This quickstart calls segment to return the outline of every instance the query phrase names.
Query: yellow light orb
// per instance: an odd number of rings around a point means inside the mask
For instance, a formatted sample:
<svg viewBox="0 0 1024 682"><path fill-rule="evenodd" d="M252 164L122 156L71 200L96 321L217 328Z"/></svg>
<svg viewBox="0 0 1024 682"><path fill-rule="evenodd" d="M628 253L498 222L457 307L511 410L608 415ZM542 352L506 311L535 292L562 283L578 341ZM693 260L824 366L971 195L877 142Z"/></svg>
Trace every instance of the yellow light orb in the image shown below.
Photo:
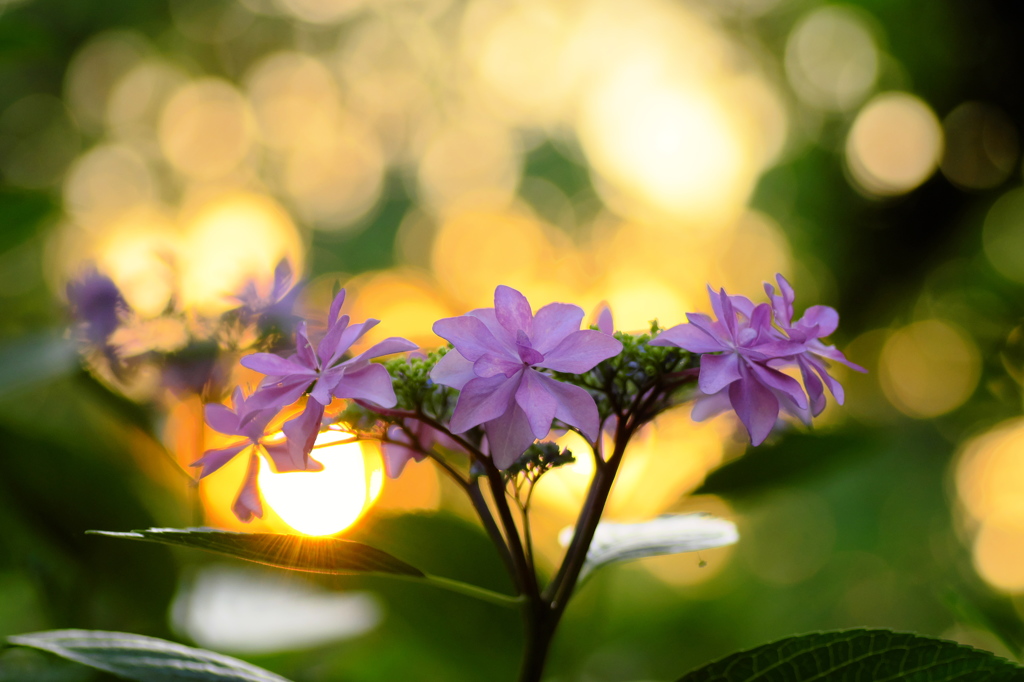
<svg viewBox="0 0 1024 682"><path fill-rule="evenodd" d="M379 450L366 444L350 441L350 434L330 431L321 433L317 438L313 456L325 466L321 472L299 472L277 473L261 458L259 481L264 500L287 525L304 534L314 536L334 535L352 526L375 501L380 494L383 481L383 464Z"/></svg>
<svg viewBox="0 0 1024 682"><path fill-rule="evenodd" d="M885 196L902 194L919 186L936 170L943 151L943 131L935 114L925 102L907 93L891 92L877 96L859 113L850 131L846 144L847 165L857 185L871 194Z"/></svg>
<svg viewBox="0 0 1024 682"><path fill-rule="evenodd" d="M881 355L881 381L883 389L890 402L904 413L917 418L930 418L949 412L963 404L974 391L980 377L980 355L974 343L965 333L948 323L937 319L917 322L895 332L886 342Z"/></svg>

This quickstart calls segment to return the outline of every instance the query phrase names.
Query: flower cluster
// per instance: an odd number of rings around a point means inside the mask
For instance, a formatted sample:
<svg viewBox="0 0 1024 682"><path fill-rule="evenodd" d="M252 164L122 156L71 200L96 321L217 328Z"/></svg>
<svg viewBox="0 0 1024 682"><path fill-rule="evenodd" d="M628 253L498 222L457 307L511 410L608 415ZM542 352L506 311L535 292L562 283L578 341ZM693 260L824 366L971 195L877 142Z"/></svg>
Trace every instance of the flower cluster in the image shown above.
<svg viewBox="0 0 1024 682"><path fill-rule="evenodd" d="M771 284L764 285L771 303L755 304L744 296L729 296L723 289L716 293L709 286L709 295L717 321L704 314L687 313L688 322L662 332L651 344L678 347L701 355L698 385L700 393L693 410L693 418L699 421L732 408L746 428L754 445L762 443L775 426L780 410L808 423L825 408L824 383L840 405L844 399L842 387L828 372L825 359L837 361L857 371L867 371L848 360L833 346L826 346L821 339L831 334L838 326L838 313L828 306L812 306L799 321L793 322L793 289L783 275L778 275L779 295ZM798 367L805 384L780 371L787 367Z"/></svg>
<svg viewBox="0 0 1024 682"><path fill-rule="evenodd" d="M208 450L193 464L204 478L237 456L248 456L248 470L232 509L243 522L263 515L258 485L259 457L265 457L277 472L321 469L311 454L317 436L330 420L347 421L348 427L381 440L387 475L397 478L409 462L432 457L451 469L442 459L442 451L472 465L467 480L481 469L517 472L553 428L575 430L589 441L599 457L606 457L600 432L633 431L682 400L694 399L692 417L699 421L727 410L735 411L755 446L763 442L784 413L807 424L825 408L825 388L842 404L843 388L828 372L829 361L864 371L822 340L836 330L839 317L834 309L816 305L794 320L794 290L781 275L765 288L769 302L756 304L747 298L709 289L714 317L690 312L686 323L661 331L655 323L649 334L615 333L610 309L602 308L596 327L581 330L584 311L576 305L553 302L534 311L525 295L507 286L496 287L493 306L435 322L432 330L451 345L428 355L412 353L418 346L402 338L390 337L356 354L351 350L379 321L352 322L343 312L344 289L333 298L322 333L311 333L310 324L291 315L296 290L289 266L282 262L266 295L250 284L235 298L242 304L224 316L224 325L258 330L240 364L266 376L249 395L235 387L230 406L211 401L204 414L211 429L236 439L224 447ZM79 336L117 361L123 353L115 341L133 315L112 281L96 272L68 288L69 297L80 320ZM348 411L325 420L326 408L338 399L350 401ZM280 353L283 330L294 325L294 346ZM165 376L172 376L174 353L165 357ZM407 355L385 363L374 361L399 352ZM697 390L684 390L696 379Z"/></svg>

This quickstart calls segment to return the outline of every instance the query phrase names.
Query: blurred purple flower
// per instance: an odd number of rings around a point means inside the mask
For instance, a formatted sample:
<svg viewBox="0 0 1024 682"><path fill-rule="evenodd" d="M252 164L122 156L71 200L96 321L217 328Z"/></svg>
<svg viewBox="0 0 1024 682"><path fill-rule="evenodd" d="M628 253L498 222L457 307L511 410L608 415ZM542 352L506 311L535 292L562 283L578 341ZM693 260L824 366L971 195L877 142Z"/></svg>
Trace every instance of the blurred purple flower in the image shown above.
<svg viewBox="0 0 1024 682"><path fill-rule="evenodd" d="M200 459L189 465L201 467L200 479L220 469L236 456L251 447L250 459L245 479L232 508L237 517L244 522L263 515L258 490L258 454L262 451L269 457L277 472L303 471L317 471L323 468L321 464L313 460L303 460L287 442L265 442L265 430L278 411L276 407L260 408L254 405L253 396L246 398L240 388L236 388L232 395L232 408L219 403L213 403L205 405L205 421L213 430L226 435L237 436L241 439L223 448L207 450Z"/></svg>
<svg viewBox="0 0 1024 682"><path fill-rule="evenodd" d="M807 349L802 341L783 338L772 326L772 308L766 304L755 305L745 298L728 296L723 289L716 293L708 287L709 295L717 321L704 314L687 313L688 322L664 331L649 344L657 346L675 346L701 355L698 386L703 395L712 396L727 391L729 403L746 428L754 445L762 443L774 427L780 409L780 401L789 401L799 409L808 409L808 400L800 383L772 366L772 361L793 357ZM723 398L719 397L716 402L703 404L702 409L721 405Z"/></svg>
<svg viewBox="0 0 1024 682"><path fill-rule="evenodd" d="M106 346L109 338L120 325L125 317L131 313L131 309L116 285L110 278L99 273L93 266L85 272L82 277L67 284L66 292L72 313L79 322L86 340L99 346Z"/></svg>
<svg viewBox="0 0 1024 682"><path fill-rule="evenodd" d="M534 440L547 436L554 418L576 427L593 442L598 438L599 418L595 401L584 389L557 381L533 368L539 367L567 373L587 372L600 362L621 352L622 346L619 341L600 331L578 329L585 313L577 305L552 303L533 313L528 301L521 293L507 286L497 286L494 308L476 309L462 316L438 320L433 326L434 332L452 343L454 348L437 363L431 373L431 379L461 391L449 426L454 434L483 424L494 464L501 470L510 466Z"/></svg>
<svg viewBox="0 0 1024 682"><path fill-rule="evenodd" d="M346 292L341 289L330 306L327 331L315 348L309 338L305 323L301 323L296 333L297 348L289 359L270 353L258 353L243 357L241 365L267 375L251 399L256 406L279 408L292 403L308 391L310 397L301 415L285 424L284 431L290 442L307 458L320 428L325 406L334 398L347 398L365 400L383 407L394 407L396 399L390 376L383 366L369 361L380 356L416 349L417 345L395 336L381 341L362 353L345 361L340 361L352 345L380 321L372 319L350 326L348 315L339 316Z"/></svg>

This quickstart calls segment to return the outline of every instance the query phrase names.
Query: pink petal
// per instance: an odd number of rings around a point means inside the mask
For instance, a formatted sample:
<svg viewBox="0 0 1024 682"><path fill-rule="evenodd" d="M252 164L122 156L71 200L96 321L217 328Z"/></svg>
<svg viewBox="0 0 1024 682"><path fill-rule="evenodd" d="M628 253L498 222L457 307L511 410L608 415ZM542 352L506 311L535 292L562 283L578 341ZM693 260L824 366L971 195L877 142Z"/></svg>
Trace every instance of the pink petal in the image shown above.
<svg viewBox="0 0 1024 682"><path fill-rule="evenodd" d="M276 376L283 377L292 375L313 377L316 373L315 369L270 353L256 353L241 358L240 363L245 367L269 376Z"/></svg>
<svg viewBox="0 0 1024 682"><path fill-rule="evenodd" d="M590 441L596 441L599 435L600 423L599 415L596 404L592 396L585 390L577 386L557 381L550 377L535 372L540 378L544 386L556 401L555 418L565 423L577 427Z"/></svg>
<svg viewBox="0 0 1024 682"><path fill-rule="evenodd" d="M496 355L505 355L512 359L517 358L507 346L499 342L487 327L485 323L476 317L467 315L458 317L441 319L435 322L432 328L435 334L452 343L462 356L473 363L485 353Z"/></svg>
<svg viewBox="0 0 1024 682"><path fill-rule="evenodd" d="M511 408L505 414L498 418L487 422L484 426L487 436L489 453L497 469L506 469L513 464L534 441L534 436L526 415L518 405L513 404Z"/></svg>
<svg viewBox="0 0 1024 682"><path fill-rule="evenodd" d="M722 351L728 348L716 338L710 335L700 327L694 324L688 324L684 323L663 331L650 341L648 345L657 346L673 346L681 348L693 353L709 353Z"/></svg>
<svg viewBox="0 0 1024 682"><path fill-rule="evenodd" d="M381 448L384 462L385 472L389 478L396 479L400 476L408 462L412 460L419 462L425 459L424 455L409 447L393 443L382 443ZM393 439L408 440L403 430L394 424L388 430L388 437Z"/></svg>
<svg viewBox="0 0 1024 682"><path fill-rule="evenodd" d="M515 401L527 416L534 437L538 439L544 438L550 430L556 412L557 402L555 397L546 389L543 375L532 369L523 371L523 378L515 395Z"/></svg>
<svg viewBox="0 0 1024 682"><path fill-rule="evenodd" d="M753 445L759 445L766 439L775 424L779 410L779 405L778 401L769 389L749 375L745 375L741 379L729 385L729 395L731 404L747 430Z"/></svg>
<svg viewBox="0 0 1024 682"><path fill-rule="evenodd" d="M508 378L498 375L488 378L476 378L468 382L461 391L450 423L451 433L462 433L473 427L500 417L509 411L513 403L513 397L521 382L522 371Z"/></svg>
<svg viewBox="0 0 1024 682"><path fill-rule="evenodd" d="M261 518L263 514L263 509L258 486L259 458L253 453L250 458L244 481L232 506L232 510L239 520L246 523L251 522L253 517Z"/></svg>
<svg viewBox="0 0 1024 682"><path fill-rule="evenodd" d="M217 432L228 435L241 435L239 432L239 415L220 403L209 403L204 406L204 414L206 423Z"/></svg>
<svg viewBox="0 0 1024 682"><path fill-rule="evenodd" d="M338 398L343 398L365 400L385 408L390 408L396 406L397 400L392 383L392 379L386 368L380 364L372 363L362 368L352 371L345 371L333 389L333 395Z"/></svg>
<svg viewBox="0 0 1024 682"><path fill-rule="evenodd" d="M499 323L513 335L520 329L529 335L532 331L533 312L530 305L525 296L516 290L504 285L500 285L496 288L494 298L495 304L494 308L496 317Z"/></svg>
<svg viewBox="0 0 1024 682"><path fill-rule="evenodd" d="M720 350L724 350L730 346L726 343L729 339L722 325L712 320L709 316L698 313L687 313L686 316L689 323L703 332L708 336L718 340L721 344Z"/></svg>
<svg viewBox="0 0 1024 682"><path fill-rule="evenodd" d="M282 258L279 262L275 269L273 284L271 291L270 300L274 302L280 301L290 289L293 281L293 276L290 264L286 258Z"/></svg>
<svg viewBox="0 0 1024 682"><path fill-rule="evenodd" d="M741 378L739 366L740 362L739 355L734 352L729 352L721 355L703 354L700 359L700 372L698 380L698 385L701 391L706 394L716 394L730 384Z"/></svg>
<svg viewBox="0 0 1024 682"><path fill-rule="evenodd" d="M545 354L544 361L539 365L552 370L577 374L588 371L602 361L617 355L622 351L622 343L613 337L596 330L581 330L569 334L552 350Z"/></svg>
<svg viewBox="0 0 1024 682"><path fill-rule="evenodd" d="M467 360L456 350L452 350L447 353L435 364L430 373L430 378L439 384L461 390L465 384L476 377L473 363Z"/></svg>
<svg viewBox="0 0 1024 682"><path fill-rule="evenodd" d="M579 329L585 313L579 306L563 303L552 303L540 308L533 320L533 328L530 338L532 347L541 353L546 354L553 349L566 337Z"/></svg>
<svg viewBox="0 0 1024 682"><path fill-rule="evenodd" d="M189 465L193 467L202 467L199 477L201 479L216 471L222 467L235 456L251 444L250 441L246 440L234 444L225 448L208 450L201 456L202 457Z"/></svg>

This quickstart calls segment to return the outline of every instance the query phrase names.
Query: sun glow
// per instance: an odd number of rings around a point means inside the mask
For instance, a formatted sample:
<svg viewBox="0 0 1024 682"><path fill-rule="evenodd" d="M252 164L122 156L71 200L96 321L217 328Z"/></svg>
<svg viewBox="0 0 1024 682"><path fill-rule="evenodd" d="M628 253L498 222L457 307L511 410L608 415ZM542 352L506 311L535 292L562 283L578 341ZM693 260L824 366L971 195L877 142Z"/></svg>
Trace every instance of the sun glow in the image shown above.
<svg viewBox="0 0 1024 682"><path fill-rule="evenodd" d="M309 472L275 473L265 460L261 460L260 487L265 501L287 525L304 534L314 536L332 535L350 528L376 500L380 495L383 479L383 466L380 452L374 447L365 443L345 442L351 437L347 434L330 431L319 434L313 456L324 464L323 472Z"/></svg>

